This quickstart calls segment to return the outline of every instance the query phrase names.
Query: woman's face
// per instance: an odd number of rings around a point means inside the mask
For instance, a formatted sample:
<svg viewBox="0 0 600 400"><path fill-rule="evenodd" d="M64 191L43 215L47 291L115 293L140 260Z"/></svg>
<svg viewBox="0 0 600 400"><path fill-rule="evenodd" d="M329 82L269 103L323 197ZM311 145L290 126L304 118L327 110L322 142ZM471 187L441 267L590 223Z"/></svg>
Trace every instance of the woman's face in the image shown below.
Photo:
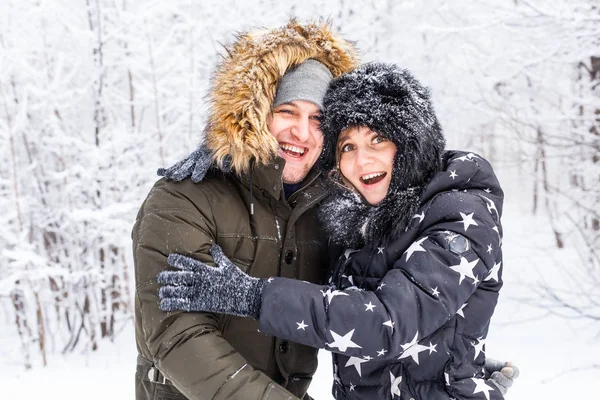
<svg viewBox="0 0 600 400"><path fill-rule="evenodd" d="M395 144L368 128L363 126L348 128L341 132L337 144L337 153L339 157L339 168L342 175L371 205L375 205L382 201L387 194L392 177L393 161L397 150Z"/></svg>

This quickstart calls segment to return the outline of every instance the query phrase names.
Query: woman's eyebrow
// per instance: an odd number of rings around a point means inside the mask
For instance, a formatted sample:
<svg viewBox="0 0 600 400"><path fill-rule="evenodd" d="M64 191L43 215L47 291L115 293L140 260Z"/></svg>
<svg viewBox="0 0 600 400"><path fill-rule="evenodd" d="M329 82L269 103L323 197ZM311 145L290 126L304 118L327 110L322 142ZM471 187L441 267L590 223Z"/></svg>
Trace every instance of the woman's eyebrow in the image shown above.
<svg viewBox="0 0 600 400"><path fill-rule="evenodd" d="M346 133L342 133L338 138L337 142L340 143L349 138L350 134Z"/></svg>

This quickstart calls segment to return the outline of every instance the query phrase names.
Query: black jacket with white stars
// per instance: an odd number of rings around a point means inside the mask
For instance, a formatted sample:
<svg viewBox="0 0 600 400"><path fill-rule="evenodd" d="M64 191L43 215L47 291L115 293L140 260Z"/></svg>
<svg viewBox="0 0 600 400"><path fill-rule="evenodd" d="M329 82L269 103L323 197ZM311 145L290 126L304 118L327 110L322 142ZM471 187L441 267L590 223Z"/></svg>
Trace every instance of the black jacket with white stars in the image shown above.
<svg viewBox="0 0 600 400"><path fill-rule="evenodd" d="M399 218L397 210L407 208L399 204L404 198L387 195L392 199L374 207L366 206L359 196L346 190L339 190L323 207L324 224L332 242L347 246L334 263L329 287L285 278L271 278L264 289L259 328L265 333L333 352L334 376L333 394L336 399L468 399L493 400L502 399L502 395L483 379L484 343L502 284L501 217L503 193L490 164L477 154L449 151L442 156L443 167L420 192L416 210L403 229L372 237L367 232L376 232L371 224L386 225L382 218Z"/></svg>

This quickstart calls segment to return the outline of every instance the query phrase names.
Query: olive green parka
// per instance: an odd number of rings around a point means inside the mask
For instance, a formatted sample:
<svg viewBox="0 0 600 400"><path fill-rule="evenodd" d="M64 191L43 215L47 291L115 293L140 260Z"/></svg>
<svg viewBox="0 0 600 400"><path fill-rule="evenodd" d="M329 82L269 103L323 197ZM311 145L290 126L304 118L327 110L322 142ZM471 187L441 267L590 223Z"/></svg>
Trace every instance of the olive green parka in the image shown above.
<svg viewBox="0 0 600 400"><path fill-rule="evenodd" d="M276 156L279 145L265 127L279 81L288 68L312 57L323 63L337 76L356 66L355 50L352 45L333 34L327 24L299 24L293 20L282 28L239 35L216 71L213 80L209 121L206 131L206 142L213 154L216 165L199 184L187 179L178 183L161 179L154 185L140 209L132 232L136 283L135 300L135 329L138 358L136 377L136 400L165 399L218 399L273 400L303 398L317 366L316 349L261 334L254 319L208 313L162 312L159 307L157 275L168 267L166 259L169 253L185 254L204 262L213 263L208 251L213 244L219 244L227 256L243 270L256 277L282 276L320 283L326 277L329 261L325 238L316 218L316 206L326 196L320 172L313 170L295 193L285 200L281 176L286 161ZM229 169L223 166L228 159Z"/></svg>

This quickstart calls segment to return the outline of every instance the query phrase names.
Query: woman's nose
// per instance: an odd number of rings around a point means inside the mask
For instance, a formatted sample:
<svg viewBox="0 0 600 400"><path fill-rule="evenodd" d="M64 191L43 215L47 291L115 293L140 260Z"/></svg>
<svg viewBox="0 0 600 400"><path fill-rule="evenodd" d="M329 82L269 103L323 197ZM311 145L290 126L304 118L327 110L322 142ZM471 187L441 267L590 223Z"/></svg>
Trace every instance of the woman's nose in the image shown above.
<svg viewBox="0 0 600 400"><path fill-rule="evenodd" d="M373 162L374 156L374 152L372 151L367 147L368 148L363 148L359 147L358 149L357 147L356 159L356 163L359 165L366 165Z"/></svg>

